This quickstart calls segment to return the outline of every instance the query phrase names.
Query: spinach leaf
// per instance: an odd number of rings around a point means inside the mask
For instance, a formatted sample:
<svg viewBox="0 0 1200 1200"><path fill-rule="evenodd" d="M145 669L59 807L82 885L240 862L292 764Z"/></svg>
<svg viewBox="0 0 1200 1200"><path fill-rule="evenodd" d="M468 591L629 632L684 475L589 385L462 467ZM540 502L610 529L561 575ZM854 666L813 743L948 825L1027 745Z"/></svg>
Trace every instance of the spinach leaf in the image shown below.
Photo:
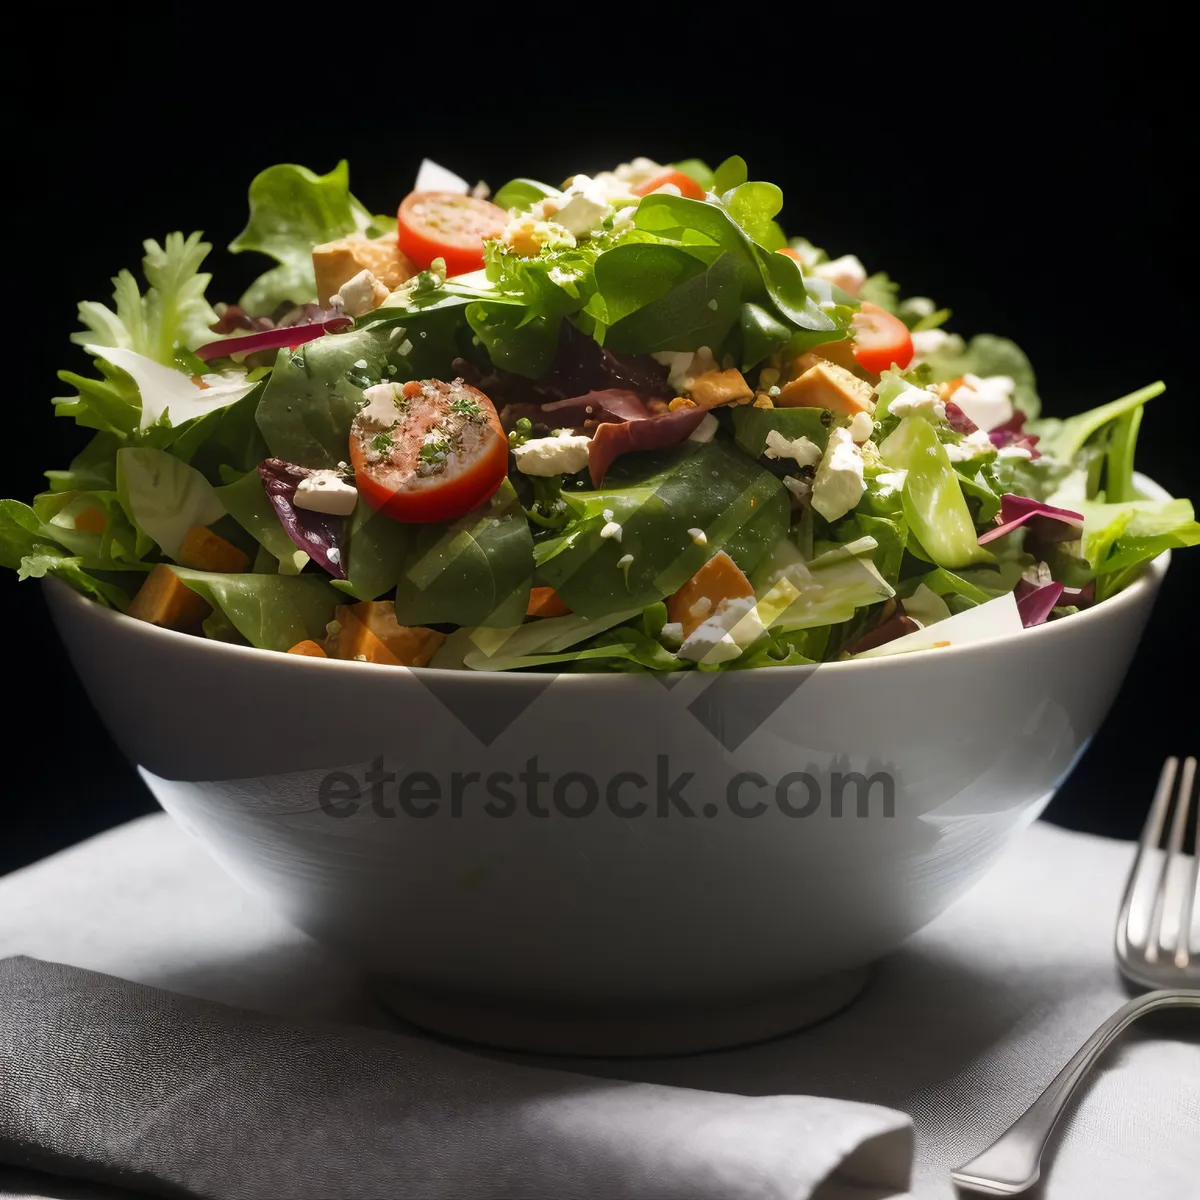
<svg viewBox="0 0 1200 1200"><path fill-rule="evenodd" d="M540 541L537 549L538 581L554 587L573 612L588 616L602 616L628 608L641 609L675 592L713 555L723 548L746 573L750 572L787 529L790 505L784 488L772 474L720 440L701 445L690 443L666 451L628 456L612 467L601 490L563 493L572 517L560 535ZM620 526L620 538L601 536L610 521ZM696 538L690 530L703 530L704 538Z"/></svg>
<svg viewBox="0 0 1200 1200"><path fill-rule="evenodd" d="M408 526L408 545L397 576L396 611L400 623L408 625L451 623L460 625L505 627L519 624L526 614L533 571L533 540L525 513L511 484L506 480L490 501L452 522L426 526Z"/></svg>

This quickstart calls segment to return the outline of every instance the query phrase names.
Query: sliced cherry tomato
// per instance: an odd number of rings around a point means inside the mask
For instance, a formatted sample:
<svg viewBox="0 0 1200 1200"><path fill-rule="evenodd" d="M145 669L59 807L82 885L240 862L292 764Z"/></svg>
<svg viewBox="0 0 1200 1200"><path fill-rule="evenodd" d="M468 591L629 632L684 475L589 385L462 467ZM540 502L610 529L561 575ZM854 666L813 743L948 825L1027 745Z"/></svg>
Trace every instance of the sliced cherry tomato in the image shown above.
<svg viewBox="0 0 1200 1200"><path fill-rule="evenodd" d="M802 264L804 263L804 259L800 252L791 247L784 247L777 250L777 253L787 256Z"/></svg>
<svg viewBox="0 0 1200 1200"><path fill-rule="evenodd" d="M646 196L668 184L676 186L682 196L700 201L705 198L704 189L689 176L679 171L667 171L632 188L633 195Z"/></svg>
<svg viewBox="0 0 1200 1200"><path fill-rule="evenodd" d="M854 346L853 353L858 364L866 371L879 374L894 365L904 370L912 360L914 349L910 333L903 321L870 302L864 302L851 323Z"/></svg>
<svg viewBox="0 0 1200 1200"><path fill-rule="evenodd" d="M396 390L394 399L375 398L355 416L350 435L350 454L359 492L372 508L396 520L412 523L429 523L452 519L474 509L495 494L507 472L508 444L493 404L486 395L461 381L411 381Z"/></svg>
<svg viewBox="0 0 1200 1200"><path fill-rule="evenodd" d="M483 268L484 262L484 241L501 236L508 219L506 212L488 201L467 195L445 192L414 192L405 198L399 209L397 241L401 252L420 269L427 269L436 257L445 259L448 274L452 276Z"/></svg>

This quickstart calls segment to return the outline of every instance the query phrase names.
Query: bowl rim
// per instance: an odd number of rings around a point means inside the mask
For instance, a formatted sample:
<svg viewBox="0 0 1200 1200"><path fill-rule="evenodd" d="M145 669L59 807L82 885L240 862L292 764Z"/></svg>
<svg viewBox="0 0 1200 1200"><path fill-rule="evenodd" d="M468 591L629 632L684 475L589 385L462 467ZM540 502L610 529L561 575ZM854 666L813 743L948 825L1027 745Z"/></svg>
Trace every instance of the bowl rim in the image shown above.
<svg viewBox="0 0 1200 1200"><path fill-rule="evenodd" d="M114 624L128 633L166 647L186 644L214 656L226 656L228 661L287 662L297 671L367 671L380 678L379 664L290 654L214 640L149 624L100 605L56 578L47 575L42 581L64 607L89 612L92 620ZM981 652L1017 640L1032 646L1057 637L1070 636L1067 631L1112 618L1137 604L1146 592L1156 592L1170 565L1171 551L1166 549L1145 565L1140 575L1121 592L1068 618L983 640L937 648L940 659ZM889 665L916 659L924 660L925 650L906 654L749 670L734 673L740 678L752 678L763 671L778 679L780 672L803 673L834 668L841 672L895 669ZM499 681L525 680L530 675L519 672L406 666L390 669L419 676L489 681L482 686L507 686ZM572 681L568 686L619 687L644 677L644 672L567 672L541 671L537 676ZM1144 498L1154 500L1173 499L1167 491L1149 478L1135 472L1135 481Z"/></svg>

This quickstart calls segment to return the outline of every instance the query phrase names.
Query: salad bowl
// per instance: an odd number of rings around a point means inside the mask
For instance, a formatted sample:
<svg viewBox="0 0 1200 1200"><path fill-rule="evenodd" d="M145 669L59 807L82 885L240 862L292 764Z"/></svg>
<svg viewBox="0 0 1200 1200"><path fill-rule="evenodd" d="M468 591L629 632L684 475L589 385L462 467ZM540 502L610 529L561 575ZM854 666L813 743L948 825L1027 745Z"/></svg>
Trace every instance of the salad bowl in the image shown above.
<svg viewBox="0 0 1200 1200"><path fill-rule="evenodd" d="M393 1009L421 1026L468 1040L540 1052L661 1054L736 1044L793 1029L849 1002L863 982L864 969L933 918L985 873L1018 831L1038 815L1100 725L1120 685L1170 560L1163 553L1121 594L1073 618L970 644L874 659L757 671L691 674L671 687L653 675L455 672L283 656L163 630L93 604L54 578L44 581L51 612L72 660L101 718L163 807L236 879L304 931L359 963Z"/></svg>
<svg viewBox="0 0 1200 1200"><path fill-rule="evenodd" d="M65 370L55 408L91 438L30 502L0 498L0 567L45 583L55 621L99 714L161 804L235 877L307 933L358 963L390 1007L423 1027L490 1044L545 1052L657 1054L736 1044L805 1025L853 999L869 967L968 888L1049 798L1102 721L1135 648L1171 551L1200 544L1194 509L1134 473L1138 431L1161 380L1068 417L1043 417L1032 364L1010 338L950 331L950 310L782 228L783 193L734 154L720 163L632 161L553 184L518 175L493 193L426 159L409 193L377 213L351 194L345 161L323 176L292 162L267 167L250 182L248 224L227 248L273 260L233 304L212 294L201 232L145 240L140 272L115 276L112 305L84 300L73 340L92 359L88 374Z"/></svg>

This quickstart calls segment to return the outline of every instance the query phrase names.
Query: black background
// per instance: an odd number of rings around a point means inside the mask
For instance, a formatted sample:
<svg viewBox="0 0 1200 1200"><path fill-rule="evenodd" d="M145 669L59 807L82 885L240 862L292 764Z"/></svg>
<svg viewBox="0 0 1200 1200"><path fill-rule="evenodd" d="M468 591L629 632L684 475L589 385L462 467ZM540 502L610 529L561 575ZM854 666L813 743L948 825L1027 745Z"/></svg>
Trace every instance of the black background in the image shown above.
<svg viewBox="0 0 1200 1200"><path fill-rule="evenodd" d="M1042 6L1032 16L1011 5L879 10L860 3L819 15L813 7L672 10L654 5L568 11L562 6L480 11L448 5L427 28L379 5L347 13L185 8L176 16L106 18L103 30L61 25L8 47L6 127L4 494L26 499L42 488L41 469L66 464L83 436L50 412L56 370L86 359L68 340L79 298L109 299L109 276L139 262L141 238L200 227L214 244L212 299L232 298L266 262L230 257L223 248L245 222L245 187L262 166L289 159L322 171L348 157L355 193L378 212L398 204L424 155L495 187L517 173L553 180L646 153L660 160L743 154L754 176L776 180L786 191L785 226L838 254L846 251L954 310L953 329L1011 335L1033 359L1047 413L1063 416L1164 377L1170 390L1151 406L1142 430L1138 465L1175 494L1200 497L1195 382L1195 197L1184 184L1196 169L1189 66L1157 9L1123 5L1120 17ZM61 652L35 585L0 577L7 661L0 873L154 806L130 767L107 739ZM1196 603L1200 551L1178 556L1145 641L1111 716L1048 812L1052 820L1101 833L1134 836L1163 755L1196 750Z"/></svg>

